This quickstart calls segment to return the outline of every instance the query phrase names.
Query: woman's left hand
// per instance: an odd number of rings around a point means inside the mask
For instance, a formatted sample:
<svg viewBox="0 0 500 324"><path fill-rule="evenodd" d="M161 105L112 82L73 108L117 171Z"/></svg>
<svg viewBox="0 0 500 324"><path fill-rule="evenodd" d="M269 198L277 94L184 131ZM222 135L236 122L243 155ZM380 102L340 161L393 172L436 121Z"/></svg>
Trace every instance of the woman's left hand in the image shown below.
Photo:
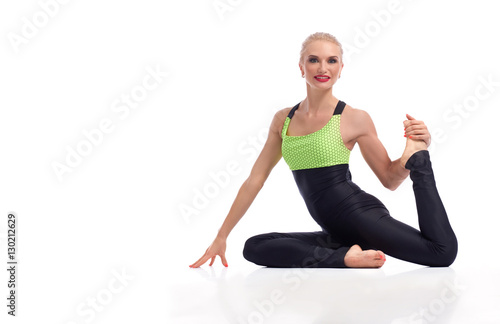
<svg viewBox="0 0 500 324"><path fill-rule="evenodd" d="M404 122L405 132L405 136L415 140L423 140L426 144L428 148L431 142L431 137L426 125L425 125L423 121L420 121L407 114L405 116L409 119Z"/></svg>

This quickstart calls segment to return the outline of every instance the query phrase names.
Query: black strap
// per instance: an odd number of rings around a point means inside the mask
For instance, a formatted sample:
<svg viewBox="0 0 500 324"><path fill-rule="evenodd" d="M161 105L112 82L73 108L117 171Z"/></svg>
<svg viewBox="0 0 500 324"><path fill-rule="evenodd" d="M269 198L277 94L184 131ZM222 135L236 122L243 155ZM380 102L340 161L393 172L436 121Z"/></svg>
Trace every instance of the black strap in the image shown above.
<svg viewBox="0 0 500 324"><path fill-rule="evenodd" d="M333 115L338 115L342 113L346 105L346 103L340 100L339 101L336 107Z"/></svg>
<svg viewBox="0 0 500 324"><path fill-rule="evenodd" d="M337 115L342 113L346 105L346 103L340 100L339 101L334 111L333 115ZM292 108L287 116L291 119L298 108L301 102L300 102Z"/></svg>
<svg viewBox="0 0 500 324"><path fill-rule="evenodd" d="M288 115L289 118L291 119L294 114L295 110L297 110L300 104L300 101L297 105L292 108Z"/></svg>

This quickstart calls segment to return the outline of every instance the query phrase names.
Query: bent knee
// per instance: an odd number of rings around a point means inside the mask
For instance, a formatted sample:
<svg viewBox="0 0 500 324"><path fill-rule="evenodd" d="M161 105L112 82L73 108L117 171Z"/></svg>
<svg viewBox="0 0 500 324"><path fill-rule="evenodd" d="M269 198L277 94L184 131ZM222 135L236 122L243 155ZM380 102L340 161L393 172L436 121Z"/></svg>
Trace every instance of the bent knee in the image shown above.
<svg viewBox="0 0 500 324"><path fill-rule="evenodd" d="M455 237L445 246L440 248L440 252L437 256L435 262L434 267L447 267L451 265L455 261L458 251L458 242L456 238Z"/></svg>
<svg viewBox="0 0 500 324"><path fill-rule="evenodd" d="M243 255L246 260L253 262L256 260L257 253L257 249L259 244L262 240L262 239L261 235L257 235L247 239L244 245L243 251Z"/></svg>

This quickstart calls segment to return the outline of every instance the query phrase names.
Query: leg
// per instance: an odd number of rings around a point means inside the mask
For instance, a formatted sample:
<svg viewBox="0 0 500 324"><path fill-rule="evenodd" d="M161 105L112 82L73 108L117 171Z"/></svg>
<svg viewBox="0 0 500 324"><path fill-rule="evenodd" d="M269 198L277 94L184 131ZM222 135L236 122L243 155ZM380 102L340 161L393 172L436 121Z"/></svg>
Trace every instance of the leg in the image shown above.
<svg viewBox="0 0 500 324"><path fill-rule="evenodd" d="M413 186L417 207L420 231L394 219L382 208L372 209L350 216L346 224L354 236L363 247L377 248L394 257L407 261L430 266L448 266L452 264L457 254L457 240L449 222L446 212L438 193L431 165L429 154L428 150L421 150L411 155L404 166L410 170L410 177L413 181Z"/></svg>
<svg viewBox="0 0 500 324"><path fill-rule="evenodd" d="M345 268L344 259L349 248L335 241L332 236L325 232L321 231L315 232L303 232L281 233L274 232L257 235L250 238L246 241L243 252L245 259L259 265L282 268L285 267L300 267L335 268Z"/></svg>
<svg viewBox="0 0 500 324"><path fill-rule="evenodd" d="M458 246L457 240L450 224L443 204L438 193L431 164L429 153L427 150L421 150L412 155L405 165L406 168L410 170L410 177L413 182L413 187L419 220L419 226L423 237L430 242L434 253L442 255L442 265L451 265L456 257Z"/></svg>

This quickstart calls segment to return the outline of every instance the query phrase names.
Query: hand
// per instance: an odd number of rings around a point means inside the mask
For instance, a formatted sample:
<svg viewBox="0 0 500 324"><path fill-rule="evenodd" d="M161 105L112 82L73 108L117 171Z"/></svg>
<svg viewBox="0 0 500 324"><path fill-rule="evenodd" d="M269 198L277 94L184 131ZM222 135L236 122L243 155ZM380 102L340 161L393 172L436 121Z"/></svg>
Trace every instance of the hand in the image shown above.
<svg viewBox="0 0 500 324"><path fill-rule="evenodd" d="M226 244L226 240L219 238L218 236L208 248L203 256L189 267L196 268L204 264L207 260L211 258L211 262L210 262L209 266L212 266L214 262L217 255L219 255L224 266L228 267L227 262L225 256Z"/></svg>
<svg viewBox="0 0 500 324"><path fill-rule="evenodd" d="M423 121L416 120L415 118L407 114L405 116L409 119L404 122L405 132L405 136L415 140L423 140L426 144L428 148L431 141L431 136L426 126Z"/></svg>

